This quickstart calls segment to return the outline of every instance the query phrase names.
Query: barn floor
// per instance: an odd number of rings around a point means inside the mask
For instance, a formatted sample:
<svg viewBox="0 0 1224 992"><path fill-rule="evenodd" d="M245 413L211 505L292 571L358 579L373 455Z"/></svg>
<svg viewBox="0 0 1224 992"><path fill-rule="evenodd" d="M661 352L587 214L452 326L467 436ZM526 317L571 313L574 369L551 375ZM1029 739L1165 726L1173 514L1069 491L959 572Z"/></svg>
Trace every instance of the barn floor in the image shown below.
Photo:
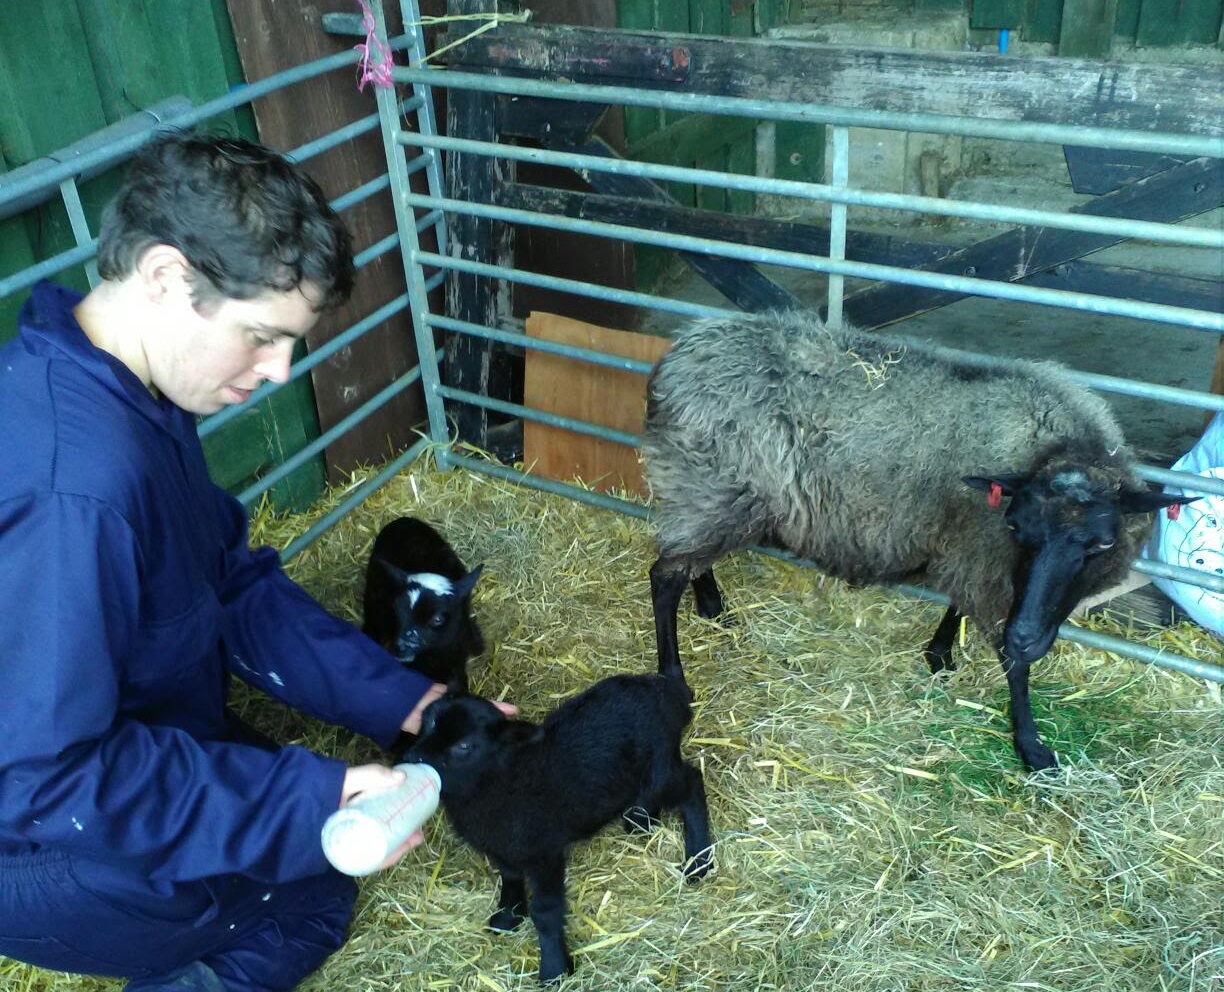
<svg viewBox="0 0 1224 992"><path fill-rule="evenodd" d="M1224 715L1218 686L1063 643L1035 671L1034 697L1039 726L1064 763L1061 771L1026 777L1011 749L1004 680L987 646L968 631L960 672L932 682L919 653L938 618L939 609L880 589L860 590L760 556L740 555L720 568L733 623L701 622L685 603L680 646L698 702L685 754L704 769L716 842L717 871L698 887L680 881L681 836L674 819L650 836L610 829L572 851L570 936L579 969L562 990L937 992L1026 989L1128 992L1203 992L1224 987L1224 849L1219 828L1224 808ZM483 694L514 700L531 720L602 676L654 667L647 572L653 546L646 524L464 471L441 474L418 462L290 565L294 576L338 614L356 619L364 561L378 527L397 514L421 515L442 528L468 563L486 563L474 604L490 647L473 680ZM303 990L535 990L536 943L530 926L508 937L482 927L496 900L494 873L436 817L427 827L427 844L393 870L364 882L352 939ZM271 735L358 762L380 757L371 745L244 692L244 711ZM0 961L0 987L15 992L118 992L118 981L61 977ZM1198 658L1218 657L1218 643L1187 624L1145 636ZM255 539L283 545L312 518L258 519Z"/></svg>

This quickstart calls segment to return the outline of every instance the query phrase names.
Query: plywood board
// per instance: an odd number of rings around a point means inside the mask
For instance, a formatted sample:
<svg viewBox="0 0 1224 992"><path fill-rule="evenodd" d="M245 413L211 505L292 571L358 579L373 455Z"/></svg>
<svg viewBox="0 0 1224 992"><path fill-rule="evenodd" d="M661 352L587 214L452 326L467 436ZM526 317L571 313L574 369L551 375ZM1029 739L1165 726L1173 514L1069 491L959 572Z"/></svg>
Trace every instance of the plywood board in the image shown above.
<svg viewBox="0 0 1224 992"><path fill-rule="evenodd" d="M524 372L524 402L529 407L637 434L642 430L645 408L646 375L601 366L528 348ZM645 494L637 449L528 420L524 424L524 461L532 473L566 482L578 478L603 491L618 489ZM669 339L606 328L549 313L533 312L525 322L529 336L654 363L669 346Z"/></svg>

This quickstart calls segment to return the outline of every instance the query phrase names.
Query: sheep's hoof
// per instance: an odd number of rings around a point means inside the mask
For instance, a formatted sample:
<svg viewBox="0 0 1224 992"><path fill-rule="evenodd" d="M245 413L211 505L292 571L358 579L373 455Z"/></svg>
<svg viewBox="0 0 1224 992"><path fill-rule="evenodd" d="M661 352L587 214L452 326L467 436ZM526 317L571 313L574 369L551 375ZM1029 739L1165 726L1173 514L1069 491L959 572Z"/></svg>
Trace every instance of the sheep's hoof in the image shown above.
<svg viewBox="0 0 1224 992"><path fill-rule="evenodd" d="M625 810L623 814L623 825L626 833L640 832L645 833L651 833L658 825L659 821L658 814L638 805Z"/></svg>
<svg viewBox="0 0 1224 992"><path fill-rule="evenodd" d="M522 912L521 907L516 905L512 907L504 907L491 916L487 924L491 929L501 932L510 932L514 930L526 919L526 915Z"/></svg>
<svg viewBox="0 0 1224 992"><path fill-rule="evenodd" d="M691 884L695 884L705 877L713 866L713 852L711 848L706 848L690 859L683 868L683 873L685 881Z"/></svg>
<svg viewBox="0 0 1224 992"><path fill-rule="evenodd" d="M956 672L957 666L952 656L952 652L949 650L945 652L938 652L924 651L923 654L932 675L936 675L943 671Z"/></svg>

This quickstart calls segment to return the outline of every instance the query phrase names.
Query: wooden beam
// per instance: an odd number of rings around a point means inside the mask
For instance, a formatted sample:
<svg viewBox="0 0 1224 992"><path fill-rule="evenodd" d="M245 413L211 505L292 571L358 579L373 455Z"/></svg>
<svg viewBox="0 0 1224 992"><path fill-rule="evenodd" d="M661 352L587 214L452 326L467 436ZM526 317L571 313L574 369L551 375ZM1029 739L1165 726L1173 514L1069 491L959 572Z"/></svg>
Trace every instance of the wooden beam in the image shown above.
<svg viewBox="0 0 1224 992"><path fill-rule="evenodd" d="M750 263L696 253L680 252L680 257L704 279L741 309L752 312L765 309L799 307L800 303L794 296L771 281ZM591 170L584 177L597 192L624 198L632 198L663 204L675 204L674 200L665 190L646 178ZM568 149L582 154L616 158L616 152L600 139L596 138L579 147Z"/></svg>
<svg viewBox="0 0 1224 992"><path fill-rule="evenodd" d="M443 381L447 385L481 395L507 399L509 371L500 367L496 376L493 341L458 333L446 336ZM497 327L499 313L510 314L510 307L499 301L499 295L509 293L511 283L448 269L445 282L445 312L453 318L487 327ZM461 212L446 215L451 253L459 258L480 263L506 266L511 257L510 228L490 219ZM497 185L512 176L513 164L490 156L453 152L446 157L444 172L446 197L457 200L484 203L491 202ZM493 142L498 138L497 95L469 90L455 89L448 91L446 133L466 139ZM462 404L453 408L459 438L480 448L489 448L489 410ZM496 11L497 0L448 0L448 16L460 16Z"/></svg>
<svg viewBox="0 0 1224 992"><path fill-rule="evenodd" d="M455 51L454 68L492 67L551 78L567 78L588 82L623 83L627 65L647 65L664 48L682 47L690 62L683 82L641 78L634 85L724 95L871 108L889 111L962 115L968 109L982 118L1213 135L1224 134L1224 116L1219 113L1219 94L1224 91L1224 68L1216 66L1177 66L977 53L860 48L778 39L719 38L532 24L506 25L477 37ZM615 52L615 64L604 65L603 52Z"/></svg>
<svg viewBox="0 0 1224 992"><path fill-rule="evenodd" d="M1125 240L1122 235L1107 235L1048 228L1020 227L954 252L938 263L926 267L928 271L1015 282L1035 273ZM1215 159L1196 159L1071 209L1070 213L1173 223L1224 204L1224 171ZM966 294L888 283L878 283L845 299L846 319L863 328L878 328L962 299Z"/></svg>

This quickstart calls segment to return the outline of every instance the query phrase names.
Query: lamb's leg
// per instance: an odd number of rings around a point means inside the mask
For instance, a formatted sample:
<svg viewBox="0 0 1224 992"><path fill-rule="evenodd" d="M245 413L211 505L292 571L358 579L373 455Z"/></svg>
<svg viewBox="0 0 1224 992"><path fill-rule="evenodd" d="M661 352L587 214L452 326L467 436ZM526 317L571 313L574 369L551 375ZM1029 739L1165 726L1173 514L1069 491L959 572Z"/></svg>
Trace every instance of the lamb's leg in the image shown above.
<svg viewBox="0 0 1224 992"><path fill-rule="evenodd" d="M506 932L514 930L527 916L527 899L523 877L509 872L503 869L501 873L501 883L498 910L489 920L488 925L493 929Z"/></svg>
<svg viewBox="0 0 1224 992"><path fill-rule="evenodd" d="M676 627L679 602L688 580L683 570L675 565L666 563L660 557L650 569L651 589L659 667L660 674L681 666Z"/></svg>
<svg viewBox="0 0 1224 992"><path fill-rule="evenodd" d="M936 674L944 670L953 671L957 668L952 655L952 647L962 615L957 610L955 606L949 606L929 643L923 653L932 674Z"/></svg>
<svg viewBox="0 0 1224 992"><path fill-rule="evenodd" d="M723 612L724 604L720 590L714 576L712 569L708 569L691 580L695 599L697 614L706 619L715 619Z"/></svg>
<svg viewBox="0 0 1224 992"><path fill-rule="evenodd" d="M539 978L542 983L554 982L574 970L572 959L567 948L564 931L566 912L565 885L565 862L562 856L555 860L539 866L528 874L527 878L530 888L529 912L536 928L540 947L540 963Z"/></svg>
<svg viewBox="0 0 1224 992"><path fill-rule="evenodd" d="M699 770L677 756L669 777L662 789L646 805L661 808L679 808L684 823L685 861L683 871L686 881L696 882L706 875L712 866L712 853L707 802L703 779Z"/></svg>
<svg viewBox="0 0 1224 992"><path fill-rule="evenodd" d="M1033 717L1029 697L1029 664L1017 662L1008 657L1004 651L1000 649L999 657L1005 671L1009 687L1011 716L1015 750L1024 763L1031 769L1038 770L1057 766L1057 760L1053 752L1041 742Z"/></svg>

